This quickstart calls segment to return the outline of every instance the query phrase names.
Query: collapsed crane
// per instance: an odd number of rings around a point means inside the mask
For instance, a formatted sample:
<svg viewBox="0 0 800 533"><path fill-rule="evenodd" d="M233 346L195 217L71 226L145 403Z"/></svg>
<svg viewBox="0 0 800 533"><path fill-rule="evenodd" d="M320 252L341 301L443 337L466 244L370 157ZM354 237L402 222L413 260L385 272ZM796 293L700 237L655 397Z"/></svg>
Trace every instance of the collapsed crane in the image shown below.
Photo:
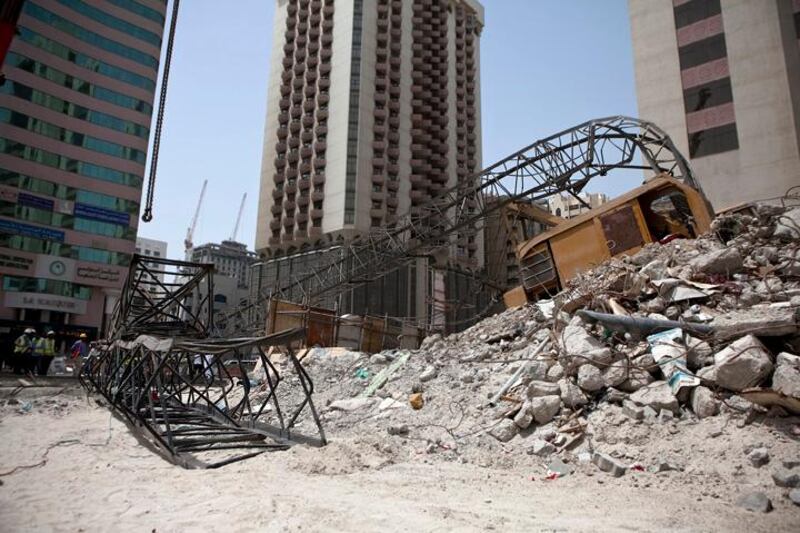
<svg viewBox="0 0 800 533"><path fill-rule="evenodd" d="M487 218L508 205L519 202L531 204L556 194L566 193L577 197L592 179L620 169L630 169L650 172L651 176L668 175L695 189L699 189L686 160L675 147L668 135L651 122L623 116L615 116L588 121L535 142L475 174L468 181L443 192L423 206L413 208L392 226L375 229L368 234L346 243L335 243L339 250L332 260L295 277L281 285L267 288L246 306L224 320L230 326L234 324L243 329L262 327L261 314L249 312L264 305L270 297L284 298L300 287L307 303L313 304L331 293L342 293L386 275L420 257L441 257L443 250L452 245L451 237L458 231L476 232L481 230ZM245 325L247 316L251 316L250 325Z"/></svg>

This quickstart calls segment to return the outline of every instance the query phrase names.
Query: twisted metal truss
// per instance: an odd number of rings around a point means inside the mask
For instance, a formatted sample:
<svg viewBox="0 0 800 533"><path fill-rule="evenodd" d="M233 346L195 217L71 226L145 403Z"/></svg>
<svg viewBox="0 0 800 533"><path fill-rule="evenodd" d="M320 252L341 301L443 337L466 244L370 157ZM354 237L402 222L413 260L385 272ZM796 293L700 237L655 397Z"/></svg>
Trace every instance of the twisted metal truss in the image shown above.
<svg viewBox="0 0 800 533"><path fill-rule="evenodd" d="M306 337L303 328L278 332L271 335L233 338L213 338L213 265L154 258L135 255L119 302L115 310L112 329L107 340L93 349L81 372L81 381L86 389L103 395L112 411L123 419L142 443L172 462L187 468L215 468L269 451L284 450L296 443L324 445L326 440L312 397L315 385L291 347Z"/></svg>
<svg viewBox="0 0 800 533"><path fill-rule="evenodd" d="M280 297L293 293L300 287L307 303L314 304L327 295L344 292L385 275L419 257L449 258L448 248L453 246L456 235L475 233L482 229L488 217L513 202L533 202L564 193L577 197L592 179L618 169L637 169L651 172L653 176L664 173L699 189L687 162L678 151L667 134L652 123L624 116L617 116L592 120L537 141L476 174L463 183L441 193L422 206L415 206L393 225L375 229L368 234L352 241L336 243L339 248L329 262L287 281L283 286L270 288L269 292ZM254 302L235 316L241 317L245 311L264 302Z"/></svg>

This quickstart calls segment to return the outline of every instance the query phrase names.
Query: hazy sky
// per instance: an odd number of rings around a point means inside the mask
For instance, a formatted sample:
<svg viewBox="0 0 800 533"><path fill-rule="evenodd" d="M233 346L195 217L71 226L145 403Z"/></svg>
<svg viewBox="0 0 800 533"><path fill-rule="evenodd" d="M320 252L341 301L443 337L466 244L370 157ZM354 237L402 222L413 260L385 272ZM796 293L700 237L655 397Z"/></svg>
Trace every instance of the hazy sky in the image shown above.
<svg viewBox="0 0 800 533"><path fill-rule="evenodd" d="M232 232L243 192L248 195L237 240L253 246L254 241L274 0L237 0L228 3L217 0L182 1L173 56L161 149L153 222L141 225L139 235L169 241L169 257L183 258L183 241L204 179L210 180L194 239L195 244L225 240ZM535 141L589 119L618 114L637 116L627 0L483 0L486 18L481 40L481 72L483 143L484 167ZM617 194L636 184L630 179L589 185L591 190Z"/></svg>

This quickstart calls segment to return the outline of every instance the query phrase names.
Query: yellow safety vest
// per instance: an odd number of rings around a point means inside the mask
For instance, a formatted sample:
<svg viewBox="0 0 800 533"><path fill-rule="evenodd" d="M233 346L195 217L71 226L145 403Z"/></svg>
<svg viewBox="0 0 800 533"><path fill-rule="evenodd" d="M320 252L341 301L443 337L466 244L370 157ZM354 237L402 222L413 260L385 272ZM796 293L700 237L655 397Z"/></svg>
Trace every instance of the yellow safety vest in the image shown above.
<svg viewBox="0 0 800 533"><path fill-rule="evenodd" d="M30 354L32 346L31 345L32 343L30 338L23 334L16 339L15 343L14 352L17 354Z"/></svg>
<svg viewBox="0 0 800 533"><path fill-rule="evenodd" d="M39 338L36 343L36 351L38 355L51 356L55 356L55 340L47 338Z"/></svg>

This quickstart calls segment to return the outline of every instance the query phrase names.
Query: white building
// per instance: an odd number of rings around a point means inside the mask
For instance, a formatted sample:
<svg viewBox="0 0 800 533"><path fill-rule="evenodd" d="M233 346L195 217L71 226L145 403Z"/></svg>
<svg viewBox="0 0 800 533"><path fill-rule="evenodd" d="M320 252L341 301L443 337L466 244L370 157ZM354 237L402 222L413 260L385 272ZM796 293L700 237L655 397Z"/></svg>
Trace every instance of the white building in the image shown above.
<svg viewBox="0 0 800 533"><path fill-rule="evenodd" d="M554 196L548 199L548 206L551 213L566 219L572 218L602 205L608 201L608 196L603 193L583 193L578 195L581 200L571 195L563 194Z"/></svg>
<svg viewBox="0 0 800 533"><path fill-rule="evenodd" d="M136 241L135 253L146 257L163 258L167 258L167 252L168 242L137 236ZM165 280L165 269L163 265L159 265L151 262L146 262L147 266L151 269L161 272L157 277L162 284ZM151 287L150 290L155 293L159 292L156 287Z"/></svg>

